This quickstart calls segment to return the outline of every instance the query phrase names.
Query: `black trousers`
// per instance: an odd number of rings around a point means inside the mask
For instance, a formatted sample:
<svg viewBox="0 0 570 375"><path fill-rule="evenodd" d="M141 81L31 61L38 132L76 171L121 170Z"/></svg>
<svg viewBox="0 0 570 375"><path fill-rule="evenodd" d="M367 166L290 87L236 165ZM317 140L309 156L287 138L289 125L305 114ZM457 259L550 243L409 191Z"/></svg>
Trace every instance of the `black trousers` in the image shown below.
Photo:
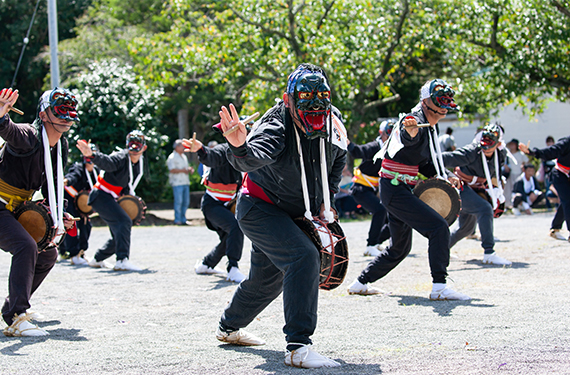
<svg viewBox="0 0 570 375"><path fill-rule="evenodd" d="M428 250L429 262L433 283L446 283L447 271L450 256L449 245L450 234L448 225L444 218L414 195L410 186L402 183L396 186L391 184L391 180L381 177L380 182L381 201L389 212L389 221L391 236L391 242L389 247L372 261L368 265L358 278L360 283L371 283L383 277L398 265L409 254L412 244L412 229L414 229L429 240Z"/></svg>
<svg viewBox="0 0 570 375"><path fill-rule="evenodd" d="M8 280L8 295L2 307L2 315L5 322L10 326L13 322L14 315L24 313L30 306L29 300L51 270L56 262L58 253L55 247L51 247L38 254L37 244L22 226L14 217L12 212L8 211L3 203L0 206L0 248L13 255Z"/></svg>
<svg viewBox="0 0 570 375"><path fill-rule="evenodd" d="M104 244L102 248L98 249L94 257L95 261L102 261L116 254L116 260L118 261L129 257L130 251L132 220L111 195L103 191L97 189L93 189L90 194L88 204L92 206L94 210L98 212L99 216L108 224L112 237Z"/></svg>
<svg viewBox="0 0 570 375"><path fill-rule="evenodd" d="M372 246L383 243L385 241L390 238L390 231L387 219L387 210L381 202L374 189L358 184L354 184L351 193L358 204L373 215L370 225L367 242L367 246Z"/></svg>
<svg viewBox="0 0 570 375"><path fill-rule="evenodd" d="M217 232L220 242L203 260L203 263L209 267L214 268L221 260L225 254L228 259L227 272L233 267L238 267L238 263L241 258L242 254L244 239L244 235L240 228L235 216L224 204L225 203L212 198L209 194L204 194L201 203L201 209L204 215L208 228Z"/></svg>
<svg viewBox="0 0 570 375"><path fill-rule="evenodd" d="M74 199L65 191L65 197L68 201L67 212L73 216L82 219L75 223L77 228L77 232L75 236L70 235L68 231L63 242L59 248L59 253L64 255L67 251L70 257L74 257L82 250L88 250L88 243L92 227L90 219L82 216L76 208L74 203Z"/></svg>
<svg viewBox="0 0 570 375"><path fill-rule="evenodd" d="M558 210L555 220L558 216L557 223L552 222L552 228L557 229L561 228L563 220L565 220L567 228L570 232L570 179L563 173L555 169L551 172L552 179L552 183L556 189L558 196L560 200L560 205L561 209ZM559 217L558 212L561 212ZM558 228L554 226L556 224Z"/></svg>

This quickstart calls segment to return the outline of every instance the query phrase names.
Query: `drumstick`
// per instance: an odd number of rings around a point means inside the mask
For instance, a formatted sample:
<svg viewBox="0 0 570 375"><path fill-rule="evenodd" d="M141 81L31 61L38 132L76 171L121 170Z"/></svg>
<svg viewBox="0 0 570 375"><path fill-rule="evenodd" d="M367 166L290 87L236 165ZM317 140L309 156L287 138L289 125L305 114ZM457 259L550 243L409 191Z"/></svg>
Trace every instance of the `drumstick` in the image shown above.
<svg viewBox="0 0 570 375"><path fill-rule="evenodd" d="M405 127L411 127L409 128L416 127L420 128L425 127L429 127L432 125L429 123L422 123L424 124L419 124L407 126Z"/></svg>
<svg viewBox="0 0 570 375"><path fill-rule="evenodd" d="M14 112L20 115L24 115L24 112L14 107L12 107L10 106L9 110ZM4 104L8 103L7 101L3 100L0 99L0 103Z"/></svg>
<svg viewBox="0 0 570 375"><path fill-rule="evenodd" d="M254 120L259 116L259 112L255 112L255 113L248 117L242 121L239 121L242 122L243 124L247 124L250 122ZM229 129L223 133L223 136L226 137L239 129L239 123L238 124Z"/></svg>
<svg viewBox="0 0 570 375"><path fill-rule="evenodd" d="M65 220L72 221L78 221L82 219L80 218L70 217L72 218L65 218Z"/></svg>

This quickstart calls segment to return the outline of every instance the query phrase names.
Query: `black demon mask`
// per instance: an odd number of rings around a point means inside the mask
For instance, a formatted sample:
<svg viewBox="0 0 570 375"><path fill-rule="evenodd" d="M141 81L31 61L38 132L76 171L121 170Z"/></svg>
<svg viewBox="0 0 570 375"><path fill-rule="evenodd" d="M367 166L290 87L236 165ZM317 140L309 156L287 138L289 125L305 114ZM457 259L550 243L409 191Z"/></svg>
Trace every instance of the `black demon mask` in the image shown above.
<svg viewBox="0 0 570 375"><path fill-rule="evenodd" d="M52 109L54 116L60 119L70 121L77 123L80 121L77 112L77 106L78 102L75 96L67 89L56 87L54 90L45 92L40 99L39 112L44 111L49 107Z"/></svg>
<svg viewBox="0 0 570 375"><path fill-rule="evenodd" d="M326 122L330 114L331 106L331 90L324 72L321 68L308 64L302 64L289 76L287 88L287 94L289 98L289 104L293 117L299 120L304 128L307 138L312 139L318 137L328 137Z"/></svg>
<svg viewBox="0 0 570 375"><path fill-rule="evenodd" d="M134 130L129 133L126 138L126 145L129 151L136 152L140 152L144 147L146 143L144 134L140 131L138 130Z"/></svg>
<svg viewBox="0 0 570 375"><path fill-rule="evenodd" d="M421 99L426 99L424 98L430 97L434 105L441 108L446 109L449 111L455 111L459 110L457 104L455 104L454 99L455 92L451 86L448 83L441 79L435 79L430 82L422 87Z"/></svg>
<svg viewBox="0 0 570 375"><path fill-rule="evenodd" d="M496 124L489 124L484 127L480 143L482 149L487 150L495 146L500 141L501 135L501 131L500 127Z"/></svg>

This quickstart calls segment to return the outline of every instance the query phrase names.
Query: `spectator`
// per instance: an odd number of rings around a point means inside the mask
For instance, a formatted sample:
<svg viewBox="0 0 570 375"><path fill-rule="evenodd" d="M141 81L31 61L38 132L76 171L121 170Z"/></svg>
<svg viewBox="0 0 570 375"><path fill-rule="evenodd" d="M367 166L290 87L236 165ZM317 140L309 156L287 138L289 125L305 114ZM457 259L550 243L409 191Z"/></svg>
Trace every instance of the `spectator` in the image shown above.
<svg viewBox="0 0 570 375"><path fill-rule="evenodd" d="M353 175L346 164L343 170L341 181L339 185L339 192L335 196L335 204L340 218L349 218L356 219L356 210L358 209L357 204L354 198L350 193L350 190L352 186L352 181Z"/></svg>
<svg viewBox="0 0 570 375"><path fill-rule="evenodd" d="M174 211L175 215L174 222L175 225L186 225L186 211L190 204L189 174L193 173L194 169L188 166L188 161L187 157L184 153L184 147L181 140L177 139L173 146L174 150L169 156L167 160L167 165L169 169L169 181L171 186L172 186L174 198Z"/></svg>
<svg viewBox="0 0 570 375"><path fill-rule="evenodd" d="M513 208L512 199L513 188L515 182L522 172L522 166L528 161L528 157L523 153L518 150L519 141L513 138L512 140L507 143L507 147L513 158L508 158L507 157L506 163L503 168L503 175L506 179L504 190L504 196L506 197L505 210ZM518 163L514 163L513 159Z"/></svg>
<svg viewBox="0 0 570 375"><path fill-rule="evenodd" d="M519 206L522 206L526 214L532 215L532 208L537 206L541 202L544 197L544 193L539 190L538 182L535 176L535 166L529 163L524 165L524 171L515 182L513 190L513 213L516 215L520 215L520 211Z"/></svg>
<svg viewBox="0 0 570 375"><path fill-rule="evenodd" d="M445 134L444 134L439 137L439 141L441 146L441 149L443 152L448 151L455 151L456 149L456 143L454 137L452 136L453 130L451 127L447 127L446 132Z"/></svg>

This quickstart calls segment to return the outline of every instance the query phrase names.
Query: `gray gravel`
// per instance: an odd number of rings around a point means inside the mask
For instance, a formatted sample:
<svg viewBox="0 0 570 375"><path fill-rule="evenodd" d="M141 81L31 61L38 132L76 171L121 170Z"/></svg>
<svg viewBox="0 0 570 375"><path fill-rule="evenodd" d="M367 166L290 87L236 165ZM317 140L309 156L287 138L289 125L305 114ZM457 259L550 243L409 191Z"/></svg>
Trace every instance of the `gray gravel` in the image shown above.
<svg viewBox="0 0 570 375"><path fill-rule="evenodd" d="M507 216L496 220L497 253L515 262L510 268L481 265L482 249L476 240L463 240L451 251L459 258L452 260L449 272L455 288L474 297L473 301L453 302L433 302L427 299L431 285L427 260L427 240L415 233L412 253L392 273L374 285L388 293L382 296L348 296L346 288L372 258L362 256L369 221L342 224L349 240L351 261L346 282L334 291L320 293L318 327L313 339L319 352L343 363L339 369L303 370L283 366L284 346L282 300L277 298L247 329L265 339L267 346L251 348L222 345L213 336L219 317L237 286L216 276L198 276L193 271L194 263L217 243L215 234L204 227L134 227L131 260L149 270L139 273L125 273L71 266L68 261L57 265L32 299L32 309L45 315L46 321L39 324L51 333L47 338L8 338L0 335L0 374L378 374L382 373L413 374L570 373L570 277L570 244L547 237L552 213L520 217ZM108 228L94 228L88 258L108 238ZM6 296L10 255L0 252L0 285ZM241 263L244 272L249 269L249 255L246 250Z"/></svg>

